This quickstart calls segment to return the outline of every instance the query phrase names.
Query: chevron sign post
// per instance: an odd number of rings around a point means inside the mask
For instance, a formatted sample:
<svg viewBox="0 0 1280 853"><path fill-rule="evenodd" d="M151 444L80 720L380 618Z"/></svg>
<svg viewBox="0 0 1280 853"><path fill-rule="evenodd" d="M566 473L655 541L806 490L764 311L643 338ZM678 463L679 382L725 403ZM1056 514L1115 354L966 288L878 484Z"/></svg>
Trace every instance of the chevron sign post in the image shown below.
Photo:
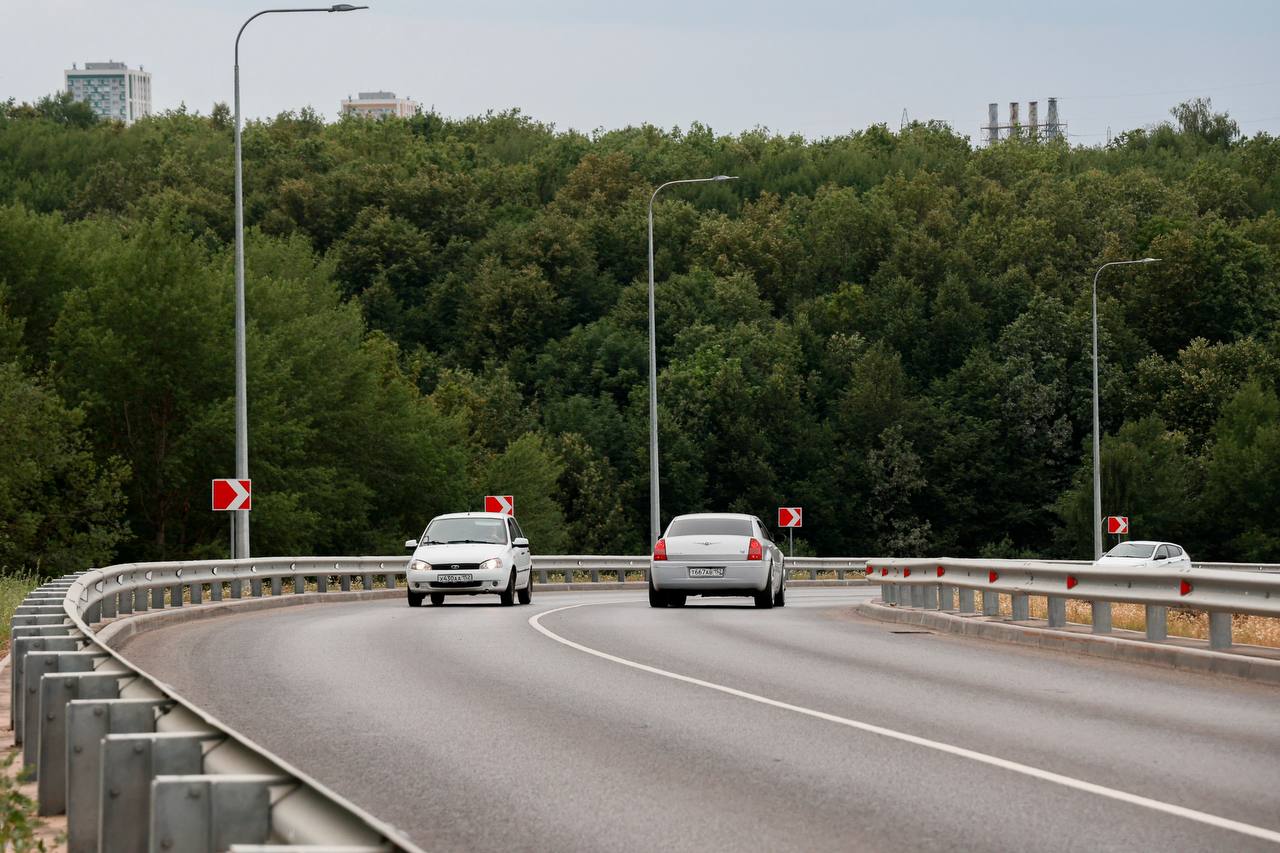
<svg viewBox="0 0 1280 853"><path fill-rule="evenodd" d="M213 479L212 484L212 510L217 511L230 511L251 510L251 480L225 479Z"/></svg>
<svg viewBox="0 0 1280 853"><path fill-rule="evenodd" d="M778 527L788 529L789 539L789 557L794 555L794 544L793 533L794 529L803 526L803 507L778 507Z"/></svg>
<svg viewBox="0 0 1280 853"><path fill-rule="evenodd" d="M514 516L514 497L511 495L487 495L484 499L484 512L501 513Z"/></svg>

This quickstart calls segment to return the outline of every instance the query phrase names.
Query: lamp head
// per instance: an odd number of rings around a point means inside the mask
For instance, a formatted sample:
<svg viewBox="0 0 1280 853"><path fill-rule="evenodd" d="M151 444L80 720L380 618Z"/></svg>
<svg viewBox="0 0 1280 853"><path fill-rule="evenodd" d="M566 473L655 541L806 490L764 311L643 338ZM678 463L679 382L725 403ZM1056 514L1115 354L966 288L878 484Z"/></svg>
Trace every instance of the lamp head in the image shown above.
<svg viewBox="0 0 1280 853"><path fill-rule="evenodd" d="M738 179L738 176L717 175L711 179L718 182L725 181L734 180Z"/></svg>
<svg viewBox="0 0 1280 853"><path fill-rule="evenodd" d="M1142 259L1138 262L1145 264L1159 262L1163 259L1147 257Z"/></svg>
<svg viewBox="0 0 1280 853"><path fill-rule="evenodd" d="M345 4L336 4L331 6L328 10L330 12L347 12L356 10L367 9L370 7L366 6L357 6L343 3Z"/></svg>

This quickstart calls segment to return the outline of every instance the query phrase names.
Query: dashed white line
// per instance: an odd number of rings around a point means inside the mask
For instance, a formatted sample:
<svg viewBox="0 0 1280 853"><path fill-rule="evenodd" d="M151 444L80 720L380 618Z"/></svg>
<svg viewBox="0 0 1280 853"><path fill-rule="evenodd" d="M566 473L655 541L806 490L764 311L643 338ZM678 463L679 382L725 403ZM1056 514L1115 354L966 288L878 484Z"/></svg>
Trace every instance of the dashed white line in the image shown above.
<svg viewBox="0 0 1280 853"><path fill-rule="evenodd" d="M800 706L630 660L595 649L568 639L541 625L542 617L572 609L603 604L607 602L587 602L550 609L528 618L529 625L545 636L561 644L587 654L644 672L708 689L764 705L792 712L970 760L1069 788L1190 820L1217 828L1280 844L1280 832L1100 785L954 745Z"/></svg>

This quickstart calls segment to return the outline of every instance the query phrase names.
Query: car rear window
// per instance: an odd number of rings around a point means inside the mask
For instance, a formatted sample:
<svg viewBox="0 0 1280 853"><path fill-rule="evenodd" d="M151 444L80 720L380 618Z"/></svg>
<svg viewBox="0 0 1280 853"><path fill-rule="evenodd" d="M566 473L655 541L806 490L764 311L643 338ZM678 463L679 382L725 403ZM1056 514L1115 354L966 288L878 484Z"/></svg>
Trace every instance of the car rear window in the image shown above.
<svg viewBox="0 0 1280 853"><path fill-rule="evenodd" d="M1125 542L1116 546L1108 552L1107 556L1116 557L1147 558L1152 557L1156 546L1151 544L1142 544L1129 542Z"/></svg>
<svg viewBox="0 0 1280 853"><path fill-rule="evenodd" d="M667 532L667 537L710 535L727 535L751 537L753 533L751 522L745 519L706 517L695 517L691 518L676 518L671 524Z"/></svg>

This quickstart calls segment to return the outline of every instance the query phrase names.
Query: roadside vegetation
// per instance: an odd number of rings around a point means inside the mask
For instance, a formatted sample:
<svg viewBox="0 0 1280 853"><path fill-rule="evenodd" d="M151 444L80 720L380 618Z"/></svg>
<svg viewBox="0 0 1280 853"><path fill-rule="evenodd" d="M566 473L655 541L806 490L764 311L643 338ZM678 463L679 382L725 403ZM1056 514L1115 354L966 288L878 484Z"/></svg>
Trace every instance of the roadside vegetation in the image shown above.
<svg viewBox="0 0 1280 853"><path fill-rule="evenodd" d="M1280 139L1242 136L1229 117L1201 100L1176 106L1169 122L1124 133L1104 149L1013 140L979 150L945 126L872 127L829 139L640 126L588 134L555 129L514 111L455 120L430 113L406 120L327 122L307 110L248 125L245 135L250 446L256 554L396 553L433 513L478 507L483 493L511 494L537 552L624 554L645 551L648 495L646 210L652 188L666 179L731 174L739 181L665 190L655 209L664 512L806 507L800 554L1086 557L1090 552L1090 280L1101 262L1152 255L1162 263L1106 270L1099 289L1105 513L1129 515L1134 536L1178 540L1198 560L1280 560ZM232 128L225 104L204 116L180 109L127 127L98 121L62 97L0 108L0 450L0 564L55 573L115 561L215 557L227 553L226 516L209 511L209 479L233 474Z"/></svg>
<svg viewBox="0 0 1280 853"><path fill-rule="evenodd" d="M38 575L34 573L11 574L0 570L0 658L8 653L12 614L23 600L40 582Z"/></svg>

